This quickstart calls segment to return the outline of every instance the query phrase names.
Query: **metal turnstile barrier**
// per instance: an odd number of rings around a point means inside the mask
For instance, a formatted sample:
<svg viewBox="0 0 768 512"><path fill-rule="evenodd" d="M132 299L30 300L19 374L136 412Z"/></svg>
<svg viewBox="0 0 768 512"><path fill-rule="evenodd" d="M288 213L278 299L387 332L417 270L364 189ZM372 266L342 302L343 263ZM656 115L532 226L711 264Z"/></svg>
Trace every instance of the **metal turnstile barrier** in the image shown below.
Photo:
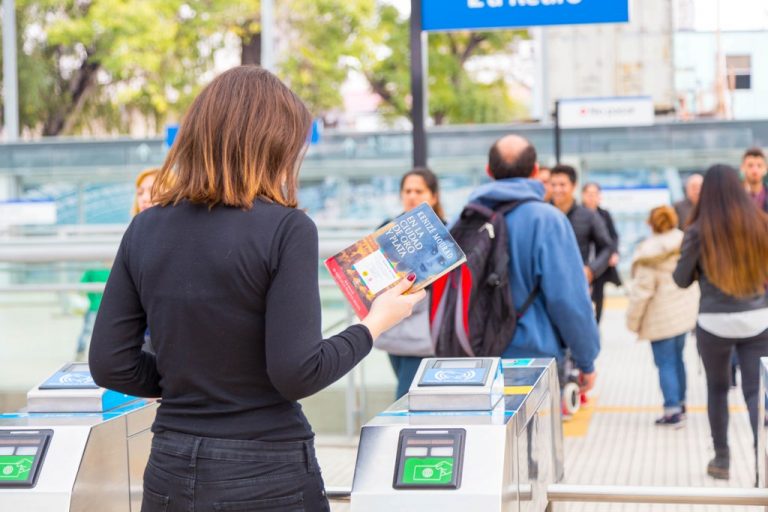
<svg viewBox="0 0 768 512"><path fill-rule="evenodd" d="M494 511L540 511L547 507L546 485L559 481L563 474L562 436L559 391L556 363L553 359L534 359L502 360L491 358L424 359L407 395L374 418L362 428L353 484L350 495L352 512L409 511L440 510L444 512L473 510ZM346 489L327 489L331 499L346 499Z"/></svg>
<svg viewBox="0 0 768 512"><path fill-rule="evenodd" d="M140 399L100 388L92 381L87 363L70 363L28 392L28 406L19 412L0 414L0 510L34 512L140 512L144 469L150 454L152 435L150 427L155 417L157 402Z"/></svg>
<svg viewBox="0 0 768 512"><path fill-rule="evenodd" d="M563 483L563 442L556 368L553 360L532 359L503 361L498 367L503 383L503 395L497 400L499 378L487 381L481 386L465 373L472 369L484 368L493 373L495 366L486 367L477 360L454 359L443 368L438 359L430 359L422 362L408 396L398 401L363 427L352 488L330 487L326 489L327 496L333 501L351 501L352 512L393 510L408 511L437 510L444 512L472 510L497 511L554 511L561 502L764 506L768 512L768 428L760 426L758 440L758 488L570 485ZM760 419L765 417L765 404L768 399L768 358L762 358L760 364ZM459 371L442 384L435 383L439 371ZM452 449L436 451L437 455L461 452L461 458L432 457L434 447ZM434 483L424 482L424 478L434 478ZM488 410L484 404L495 404Z"/></svg>

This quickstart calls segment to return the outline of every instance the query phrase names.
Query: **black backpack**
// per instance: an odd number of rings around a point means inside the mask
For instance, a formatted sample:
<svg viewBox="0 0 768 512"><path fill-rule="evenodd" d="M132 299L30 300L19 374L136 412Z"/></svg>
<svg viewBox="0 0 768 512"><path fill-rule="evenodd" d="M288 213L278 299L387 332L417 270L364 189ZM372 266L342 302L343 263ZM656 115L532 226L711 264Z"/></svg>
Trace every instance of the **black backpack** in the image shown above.
<svg viewBox="0 0 768 512"><path fill-rule="evenodd" d="M521 204L531 200L521 200L500 204L492 209L476 203L469 203L463 210L459 219L449 232L465 253L468 261L435 282L431 289L430 326L435 353L439 357L496 357L501 355L513 338L518 320L533 302L538 294L538 283L531 293L520 311L516 311L510 287L509 272L510 250L505 216Z"/></svg>

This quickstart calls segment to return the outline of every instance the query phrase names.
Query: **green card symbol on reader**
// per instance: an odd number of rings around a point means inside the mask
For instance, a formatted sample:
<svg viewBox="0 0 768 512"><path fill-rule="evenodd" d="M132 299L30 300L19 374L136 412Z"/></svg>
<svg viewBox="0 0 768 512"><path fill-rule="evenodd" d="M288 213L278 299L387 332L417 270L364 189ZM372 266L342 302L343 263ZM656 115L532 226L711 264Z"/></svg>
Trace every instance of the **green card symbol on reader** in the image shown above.
<svg viewBox="0 0 768 512"><path fill-rule="evenodd" d="M0 481L24 481L28 478L33 462L32 457L8 456L0 456Z"/></svg>
<svg viewBox="0 0 768 512"><path fill-rule="evenodd" d="M403 474L403 483L408 484L418 484L433 485L450 484L452 480L454 458L408 458L405 462Z"/></svg>

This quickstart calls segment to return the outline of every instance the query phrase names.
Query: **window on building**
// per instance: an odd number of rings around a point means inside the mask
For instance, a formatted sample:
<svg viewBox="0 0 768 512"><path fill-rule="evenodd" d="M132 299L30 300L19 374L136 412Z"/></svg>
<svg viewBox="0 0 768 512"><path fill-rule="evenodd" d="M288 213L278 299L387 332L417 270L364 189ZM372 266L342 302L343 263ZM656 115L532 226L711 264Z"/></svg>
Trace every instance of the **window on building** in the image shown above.
<svg viewBox="0 0 768 512"><path fill-rule="evenodd" d="M751 89L751 78L752 73L751 64L751 55L731 55L726 57L726 65L728 81L728 86L730 90L747 90Z"/></svg>

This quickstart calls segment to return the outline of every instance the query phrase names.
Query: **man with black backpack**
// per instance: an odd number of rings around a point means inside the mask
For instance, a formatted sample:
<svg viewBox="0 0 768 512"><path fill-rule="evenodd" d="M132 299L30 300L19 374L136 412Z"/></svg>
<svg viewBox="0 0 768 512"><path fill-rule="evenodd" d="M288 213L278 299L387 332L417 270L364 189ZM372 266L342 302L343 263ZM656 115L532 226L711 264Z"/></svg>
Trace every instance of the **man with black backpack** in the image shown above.
<svg viewBox="0 0 768 512"><path fill-rule="evenodd" d="M594 362L599 351L599 338L577 242L568 219L554 207L543 202L544 187L536 178L538 167L535 148L525 138L511 135L498 140L490 150L487 172L494 181L477 187L451 232L467 254L468 263L434 286L431 315L437 355L488 355L509 358L555 357L562 363L568 350L579 371L579 382L584 393L593 387L595 378Z"/></svg>

